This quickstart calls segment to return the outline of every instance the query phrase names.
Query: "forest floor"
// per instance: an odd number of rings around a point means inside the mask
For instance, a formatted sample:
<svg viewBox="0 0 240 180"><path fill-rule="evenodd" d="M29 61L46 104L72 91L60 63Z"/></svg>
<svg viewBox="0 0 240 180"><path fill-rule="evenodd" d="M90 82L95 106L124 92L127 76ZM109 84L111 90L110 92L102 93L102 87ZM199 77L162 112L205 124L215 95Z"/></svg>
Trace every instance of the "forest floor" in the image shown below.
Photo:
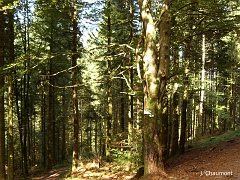
<svg viewBox="0 0 240 180"><path fill-rule="evenodd" d="M167 163L169 164L166 168L166 172L168 176L167 180L168 179L184 179L195 180L199 179L203 180L208 179L240 179L240 138L232 140L228 140L202 149L198 149L189 151L173 160L174 161Z"/></svg>
<svg viewBox="0 0 240 180"><path fill-rule="evenodd" d="M218 137L213 137L208 139L208 143L211 143L206 147L202 147L198 145L192 147L184 154L179 156L172 160L168 162L165 169L167 176L165 177L162 175L157 175L146 178L139 178L142 180L152 180L169 179L176 180L180 179L189 180L195 180L202 179L200 180L223 179L240 179L240 134L236 134L238 135L233 139L226 138L221 140L221 142L217 142ZM79 170L76 174L70 174L69 168L65 167L53 170L41 176L30 179L37 180L42 180L46 179L51 180L66 179L64 180L73 179L78 179L82 180L89 179L97 179L101 180L116 179L120 180L129 179L134 179L135 173L131 173L124 170L124 168L116 167L118 165L113 163L111 164L105 164L105 166L98 168L93 167L88 169L84 168Z"/></svg>

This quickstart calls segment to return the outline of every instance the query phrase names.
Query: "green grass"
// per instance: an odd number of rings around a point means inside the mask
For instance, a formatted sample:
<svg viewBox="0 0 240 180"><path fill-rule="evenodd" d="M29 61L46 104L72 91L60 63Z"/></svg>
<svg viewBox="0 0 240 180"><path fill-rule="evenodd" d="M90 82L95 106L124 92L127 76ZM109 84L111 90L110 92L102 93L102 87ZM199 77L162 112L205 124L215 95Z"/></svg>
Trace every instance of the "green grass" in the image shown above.
<svg viewBox="0 0 240 180"><path fill-rule="evenodd" d="M186 153L188 151L189 151L206 148L206 147L210 147L220 143L223 142L230 140L233 140L237 138L240 138L240 126L237 130L233 131L231 130L219 135L215 135L211 136L208 135L192 141L188 141L185 146L185 147L189 147L187 146L191 145L191 148L185 148ZM171 157L170 156L169 162L170 162L177 158L180 154L178 153Z"/></svg>
<svg viewBox="0 0 240 180"><path fill-rule="evenodd" d="M226 141L235 139L240 137L240 128L236 129L238 130L233 131L229 131L225 133L219 135L206 138L203 137L202 139L194 141L191 143L187 143L187 145L190 144L194 146L188 150L198 149L201 149L207 147L212 146L219 143ZM189 149L185 149L187 150Z"/></svg>

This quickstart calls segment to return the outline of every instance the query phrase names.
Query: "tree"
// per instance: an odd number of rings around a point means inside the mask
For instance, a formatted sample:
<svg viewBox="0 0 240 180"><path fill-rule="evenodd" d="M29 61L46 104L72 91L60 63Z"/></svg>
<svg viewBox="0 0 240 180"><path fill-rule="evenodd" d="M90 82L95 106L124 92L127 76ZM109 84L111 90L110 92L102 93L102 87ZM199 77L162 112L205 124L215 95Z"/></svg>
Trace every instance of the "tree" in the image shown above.
<svg viewBox="0 0 240 180"><path fill-rule="evenodd" d="M0 179L5 179L5 165L8 161L9 178L13 179L13 167L22 170L26 176L31 166L42 164L44 168L52 169L53 165L72 158L72 170L76 171L79 166L79 159L92 154L101 160L118 161L117 154L128 166L128 170L144 159L145 175L156 173L164 174L164 164L169 157L169 150L174 155L185 152L185 144L208 133L222 132L238 126L240 113L235 109L240 108L238 97L239 93L239 63L238 42L239 26L236 14L238 5L234 1L228 0L211 2L206 0L159 1L155 0L138 0L138 6L136 0L109 0L92 3L74 0L58 2L49 0L43 1L24 0L14 4L14 12L11 3L6 6L5 2L1 3L0 18L0 139ZM100 30L91 34L86 48L82 49L81 39L85 40L85 36L81 36L86 27L95 30L97 25ZM95 25L88 27L83 18L90 20ZM142 116L143 105L146 114ZM142 150L144 157L138 157ZM81 10L81 26L79 22L80 15ZM175 90L175 84L180 85ZM9 153L4 153L7 147ZM143 22L143 28L139 25Z"/></svg>
<svg viewBox="0 0 240 180"><path fill-rule="evenodd" d="M14 178L14 150L13 131L13 97L14 93L13 84L13 71L11 67L8 73L8 174L8 178L9 180L13 180ZM9 63L10 67L14 60L14 22L13 11L8 11L8 16L9 20L8 27L8 35L9 39L8 50L8 65Z"/></svg>
<svg viewBox="0 0 240 180"><path fill-rule="evenodd" d="M72 36L72 82L73 90L72 94L73 108L73 116L74 120L73 124L74 128L74 135L73 140L74 138L73 147L73 151L72 170L73 172L77 170L79 163L79 139L78 137L79 133L79 126L78 99L78 95L77 91L78 87L77 80L77 68L78 70L77 61L78 56L77 47L78 43L77 38L79 30L78 27L78 10L74 7L73 6L72 19L72 29L73 27ZM76 1L72 1L75 2L76 4Z"/></svg>
<svg viewBox="0 0 240 180"><path fill-rule="evenodd" d="M0 142L0 180L5 180L5 140L5 127L4 108L4 75L2 69L0 75L0 137L1 141ZM5 18L4 11L0 11L0 42L1 40L0 47L0 69L1 69L3 68L4 64L4 32ZM3 6L3 4L1 2L0 8L4 7Z"/></svg>
<svg viewBox="0 0 240 180"><path fill-rule="evenodd" d="M144 110L151 112L153 116L149 116L145 115L143 124L144 134L144 171L145 175L160 173L164 174L164 162L166 159L166 148L167 136L166 134L168 125L167 106L166 87L168 75L170 55L170 40L171 16L169 11L170 7L170 1L168 0L163 1L162 3L159 22L160 22L159 27L160 30L159 35L160 36L159 45L160 47L158 52L156 45L157 41L156 37L157 31L155 26L154 17L152 16L151 1L147 0L138 0L140 8L143 25L143 30L145 41L145 50L143 59L144 63Z"/></svg>
<svg viewBox="0 0 240 180"><path fill-rule="evenodd" d="M111 12L112 4L111 0L108 0L107 3L107 9L106 7L107 15L107 56L108 54L107 61L107 70L108 74L107 89L107 98L108 107L107 112L106 131L106 155L107 161L111 162L111 154L110 154L113 131L112 127L113 125L113 115L112 88L112 59L111 55L112 31L112 25Z"/></svg>

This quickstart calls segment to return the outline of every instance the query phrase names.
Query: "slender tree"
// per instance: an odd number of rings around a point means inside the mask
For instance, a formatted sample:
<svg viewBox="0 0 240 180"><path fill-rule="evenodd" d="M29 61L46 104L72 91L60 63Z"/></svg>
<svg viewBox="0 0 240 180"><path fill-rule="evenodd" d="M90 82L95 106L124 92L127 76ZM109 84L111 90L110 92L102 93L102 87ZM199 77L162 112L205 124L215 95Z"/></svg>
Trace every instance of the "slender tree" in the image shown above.
<svg viewBox="0 0 240 180"><path fill-rule="evenodd" d="M77 170L79 163L79 122L78 103L78 96L77 73L77 68L78 70L77 63L78 54L77 49L78 42L77 38L79 30L78 27L78 10L74 7L72 14L72 29L73 27L72 36L72 82L73 90L72 94L73 108L73 116L74 120L73 124L74 128L73 147L73 151L72 170L73 172ZM75 3L77 2L75 1L74 1Z"/></svg>
<svg viewBox="0 0 240 180"><path fill-rule="evenodd" d="M13 83L13 72L12 68L11 68L8 73L8 178L9 180L13 180L14 178L14 154L13 127ZM12 64L14 60L14 30L13 11L8 11L8 20L9 18L8 29L9 45L8 52L8 64Z"/></svg>
<svg viewBox="0 0 240 180"><path fill-rule="evenodd" d="M4 108L4 75L2 70L0 72L0 140L1 138L0 145L0 180L5 180L5 140L5 127ZM4 32L5 18L4 11L0 11L0 51L0 69L2 69L3 68L4 64ZM1 9L3 6L3 4L1 4L0 7Z"/></svg>
<svg viewBox="0 0 240 180"><path fill-rule="evenodd" d="M173 156L177 154L179 149L178 143L179 139L179 120L178 116L179 118L178 107L178 101L179 97L178 88L173 87L175 88L175 89L173 93L172 102L172 141L171 152L171 156Z"/></svg>
<svg viewBox="0 0 240 180"><path fill-rule="evenodd" d="M205 43L206 39L205 34L203 34L202 37L202 62L201 79L201 84L200 99L199 116L199 120L201 127L201 134L203 137L204 133L204 114L203 110L204 112L204 106L203 108L204 104L205 84L205 67L206 51L206 41Z"/></svg>
<svg viewBox="0 0 240 180"><path fill-rule="evenodd" d="M107 3L107 55L108 53L107 66L108 77L107 86L107 95L108 101L107 99L108 105L107 115L106 130L106 155L107 161L111 161L111 153L110 155L112 136L113 114L112 89L112 71L111 52L111 48L112 34L112 30L111 10L111 0L108 0Z"/></svg>
<svg viewBox="0 0 240 180"><path fill-rule="evenodd" d="M49 79L48 94L49 92L48 103L48 113L47 130L48 135L47 148L47 169L51 170L53 166L53 153L54 155L53 148L54 139L53 136L53 120L54 122L53 115L53 86L52 88L53 77L51 75L53 71L52 70L52 65L53 67L51 60L53 59L51 59L49 63L49 75L50 73Z"/></svg>

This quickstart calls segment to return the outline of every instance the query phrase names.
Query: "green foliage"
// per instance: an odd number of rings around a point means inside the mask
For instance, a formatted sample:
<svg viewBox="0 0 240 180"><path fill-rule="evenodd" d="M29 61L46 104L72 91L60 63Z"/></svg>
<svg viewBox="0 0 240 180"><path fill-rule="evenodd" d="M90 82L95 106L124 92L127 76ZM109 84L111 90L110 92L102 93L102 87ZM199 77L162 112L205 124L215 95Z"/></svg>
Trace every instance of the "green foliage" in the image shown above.
<svg viewBox="0 0 240 180"><path fill-rule="evenodd" d="M114 148L112 148L111 151L112 156L115 161L120 165L118 166L123 166L127 164L128 160L128 151L124 151L120 149Z"/></svg>
<svg viewBox="0 0 240 180"><path fill-rule="evenodd" d="M192 143L193 147L189 150L195 149L199 149L211 146L214 146L216 144L227 141L232 140L233 140L240 137L240 128L236 128L238 129L235 131L231 130L225 133L219 135L218 133L216 136L209 137L209 135L206 137L202 137L201 140L193 141Z"/></svg>
<svg viewBox="0 0 240 180"><path fill-rule="evenodd" d="M121 148L112 148L111 151L112 158L113 158L116 163L117 161L118 167L117 166L116 169L120 167L125 167L131 163L132 163L132 169L136 169L140 167L141 167L142 161L141 153L137 151L136 150L136 149L130 147L128 150L121 150ZM129 156L129 151L133 152L131 156Z"/></svg>
<svg viewBox="0 0 240 180"><path fill-rule="evenodd" d="M100 146L104 145L105 132L107 115L107 81L112 81L113 103L113 122L112 127L113 139L124 131L125 135L120 137L125 140L128 134L127 127L130 102L130 97L133 97L134 124L135 132L132 143L127 149L115 148L111 150L114 161L123 166L130 162L137 166L142 165L142 139L141 134L142 116L142 98L144 93L142 88L143 82L138 76L136 66L140 64L142 69L142 58L144 50L144 43L139 40L142 30L137 1L108 0L94 3L80 2L75 3L81 15L79 21L79 40L85 40L85 33L83 36L81 31L95 31L90 33L87 43L83 49L81 41L78 45L78 70L80 110L82 139L81 145L82 151L82 159L95 159L99 152L90 153L90 138L94 139L96 129L96 151L100 151ZM10 69L15 71L14 118L14 133L15 163L22 166L22 148L19 139L19 135L22 130L19 124L27 118L29 131L26 132L28 152L36 155L35 164L40 165L47 154L43 154L44 139L47 139L46 128L48 108L49 86L49 76L53 78L54 94L54 121L56 129L54 145L58 148L57 159L60 159L63 141L61 132L63 125L66 125L66 160L71 156L72 136L73 131L72 124L71 79L71 50L72 30L71 26L72 2L68 1L37 1L15 1L11 4L7 4L0 9L7 12L14 9L15 53L15 61L10 64L5 64L0 70L0 75L7 76ZM202 34L206 35L206 44L205 85L204 110L206 122L206 130L212 126L211 122L214 118L220 127L226 125L228 130L233 124L233 115L228 111L232 110L229 104L235 97L237 102L235 109L239 108L239 91L238 86L235 95L232 85L239 84L239 64L240 60L239 33L239 5L235 1L225 0L214 1L202 0L196 1L185 0L181 1L173 1L171 9L172 17L170 76L168 94L172 93L172 84L179 83L179 95L183 95L183 85L188 84L189 97L187 110L189 134L191 128L196 128L194 123L198 120L199 100L201 90L202 44ZM203 146L237 137L237 130L202 142ZM152 1L152 14L158 28L161 6L160 1ZM8 55L8 27L5 26L5 54ZM95 23L93 27L85 27L86 18ZM6 93L7 79L6 84L0 90L0 94ZM237 110L235 114L236 124L240 123L237 118L240 114ZM107 65L109 59L111 63L111 72L108 72ZM52 75L49 74L50 61L53 66ZM182 96L179 96L179 111L181 108ZM138 52L138 63L136 57L136 48ZM109 46L108 38L112 38ZM110 33L107 25L111 26ZM107 18L111 19L110 25ZM89 126L90 120L93 125ZM4 0L0 0L1 5ZM133 153L130 157L129 152ZM169 122L171 114L169 113Z"/></svg>
<svg viewBox="0 0 240 180"><path fill-rule="evenodd" d="M95 153L91 152L84 152L84 153L79 156L81 156L81 160L92 160L97 158L97 155Z"/></svg>

